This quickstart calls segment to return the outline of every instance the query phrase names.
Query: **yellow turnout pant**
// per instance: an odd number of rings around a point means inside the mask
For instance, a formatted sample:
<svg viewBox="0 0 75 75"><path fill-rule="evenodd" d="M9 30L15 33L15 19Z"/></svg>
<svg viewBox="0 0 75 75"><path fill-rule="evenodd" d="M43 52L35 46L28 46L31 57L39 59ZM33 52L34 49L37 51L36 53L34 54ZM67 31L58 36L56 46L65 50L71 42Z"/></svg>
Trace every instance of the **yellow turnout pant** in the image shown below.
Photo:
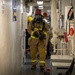
<svg viewBox="0 0 75 75"><path fill-rule="evenodd" d="M37 50L39 53L39 62L40 66L45 66L45 62L46 54L46 47L45 42L46 44L46 39L40 41L39 39L32 38L30 37L28 41L28 42L30 46L30 53L32 65L36 65L36 60Z"/></svg>

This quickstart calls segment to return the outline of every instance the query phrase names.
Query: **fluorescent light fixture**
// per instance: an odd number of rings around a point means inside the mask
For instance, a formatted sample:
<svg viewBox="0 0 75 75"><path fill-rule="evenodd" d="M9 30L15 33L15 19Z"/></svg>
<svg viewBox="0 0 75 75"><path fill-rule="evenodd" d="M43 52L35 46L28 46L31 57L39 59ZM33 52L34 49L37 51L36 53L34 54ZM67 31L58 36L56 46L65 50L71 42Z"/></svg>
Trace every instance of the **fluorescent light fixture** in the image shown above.
<svg viewBox="0 0 75 75"><path fill-rule="evenodd" d="M43 6L39 6L38 5L39 9L43 9Z"/></svg>
<svg viewBox="0 0 75 75"><path fill-rule="evenodd" d="M43 8L43 6L39 6L39 8Z"/></svg>
<svg viewBox="0 0 75 75"><path fill-rule="evenodd" d="M38 6L39 5L43 4L43 1L37 1Z"/></svg>
<svg viewBox="0 0 75 75"><path fill-rule="evenodd" d="M47 12L51 12L51 10L47 10Z"/></svg>

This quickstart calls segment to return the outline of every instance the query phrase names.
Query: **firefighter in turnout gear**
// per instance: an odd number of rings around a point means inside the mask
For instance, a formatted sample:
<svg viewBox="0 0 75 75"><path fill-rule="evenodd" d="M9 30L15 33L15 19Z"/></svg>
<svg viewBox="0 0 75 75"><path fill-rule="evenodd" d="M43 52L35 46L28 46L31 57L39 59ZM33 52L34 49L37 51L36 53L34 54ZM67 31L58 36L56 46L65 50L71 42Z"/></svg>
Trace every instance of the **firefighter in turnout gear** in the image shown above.
<svg viewBox="0 0 75 75"><path fill-rule="evenodd" d="M44 70L45 69L45 65L46 53L47 39L46 41L47 37L47 31L49 30L48 27L48 26L43 19L42 15L41 14L41 10L39 9L37 9L35 13L35 15L34 19L30 22L29 21L28 28L29 32L31 35L31 36L28 41L28 43L30 47L30 53L32 65L31 69L36 69L36 61L37 63L36 58L37 52L39 52L39 62L40 70Z"/></svg>

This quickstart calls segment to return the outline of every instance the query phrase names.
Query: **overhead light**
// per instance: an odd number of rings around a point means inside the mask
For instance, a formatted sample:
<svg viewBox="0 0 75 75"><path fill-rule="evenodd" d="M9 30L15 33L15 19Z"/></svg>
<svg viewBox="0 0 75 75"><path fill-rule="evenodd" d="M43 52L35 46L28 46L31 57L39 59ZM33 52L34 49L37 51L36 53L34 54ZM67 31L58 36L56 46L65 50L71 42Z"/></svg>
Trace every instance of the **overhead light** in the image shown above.
<svg viewBox="0 0 75 75"><path fill-rule="evenodd" d="M39 5L43 4L43 1L37 1L38 6Z"/></svg>
<svg viewBox="0 0 75 75"><path fill-rule="evenodd" d="M43 8L43 6L39 6L39 8Z"/></svg>
<svg viewBox="0 0 75 75"><path fill-rule="evenodd" d="M39 6L38 5L39 9L43 9L43 6Z"/></svg>
<svg viewBox="0 0 75 75"><path fill-rule="evenodd" d="M51 10L47 10L47 12L51 12Z"/></svg>

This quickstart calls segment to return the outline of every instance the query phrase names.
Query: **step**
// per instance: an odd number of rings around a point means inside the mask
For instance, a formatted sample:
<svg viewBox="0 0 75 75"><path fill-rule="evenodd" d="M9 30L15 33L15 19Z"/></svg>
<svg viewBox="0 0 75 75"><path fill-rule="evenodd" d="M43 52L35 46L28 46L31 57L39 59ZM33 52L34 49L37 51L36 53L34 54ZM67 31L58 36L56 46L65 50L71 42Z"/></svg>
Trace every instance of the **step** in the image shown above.
<svg viewBox="0 0 75 75"><path fill-rule="evenodd" d="M73 57L69 55L51 55L51 62L71 62L73 59Z"/></svg>
<svg viewBox="0 0 75 75"><path fill-rule="evenodd" d="M52 62L51 71L51 75L58 75L60 73L65 73L68 69L70 67L71 63L67 63L63 62L65 63L61 62ZM75 66L74 64L74 69L72 75L74 75L75 73Z"/></svg>

